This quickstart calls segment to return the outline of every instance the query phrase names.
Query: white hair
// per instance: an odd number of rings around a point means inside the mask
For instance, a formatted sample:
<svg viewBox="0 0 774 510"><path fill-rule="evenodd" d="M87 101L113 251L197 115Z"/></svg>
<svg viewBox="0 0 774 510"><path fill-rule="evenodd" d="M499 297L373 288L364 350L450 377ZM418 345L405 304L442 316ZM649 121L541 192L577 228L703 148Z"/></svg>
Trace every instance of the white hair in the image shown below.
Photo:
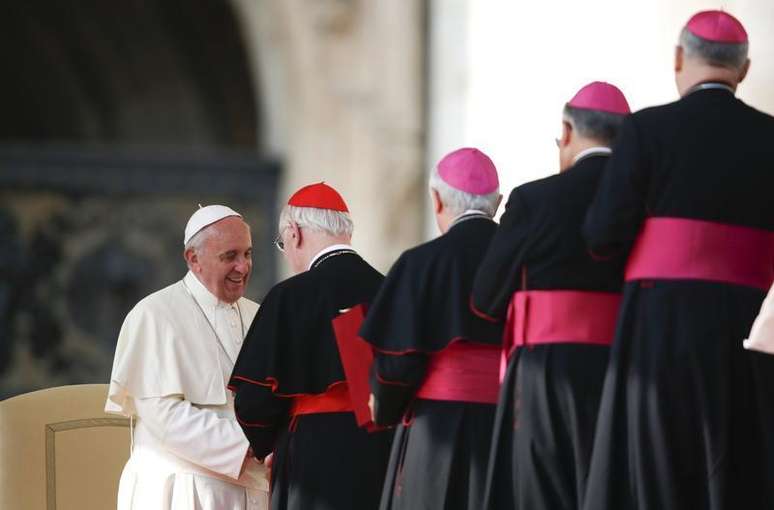
<svg viewBox="0 0 774 510"><path fill-rule="evenodd" d="M193 250L198 253L201 253L202 250L206 241L214 234L216 229L210 227L214 225L209 225L200 230L190 238L184 247L184 251Z"/></svg>
<svg viewBox="0 0 774 510"><path fill-rule="evenodd" d="M335 236L352 236L354 228L353 222L348 212L338 211L327 209L286 205L281 212L279 220L279 229L280 233L289 224L294 223L301 227Z"/></svg>
<svg viewBox="0 0 774 510"><path fill-rule="evenodd" d="M450 209L453 214L458 215L463 213L468 210L474 210L483 212L492 217L493 217L497 209L499 197L499 188L489 194L481 195L467 193L452 187L440 178L437 167L433 167L429 181L429 187L437 191L444 206Z"/></svg>

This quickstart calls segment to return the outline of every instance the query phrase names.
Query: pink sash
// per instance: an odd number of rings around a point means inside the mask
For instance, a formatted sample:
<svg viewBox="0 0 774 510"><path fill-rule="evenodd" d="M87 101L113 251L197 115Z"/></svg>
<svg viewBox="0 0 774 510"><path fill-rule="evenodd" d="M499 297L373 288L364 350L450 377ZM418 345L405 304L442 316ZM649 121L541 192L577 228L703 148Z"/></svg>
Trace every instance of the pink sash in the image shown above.
<svg viewBox="0 0 774 510"><path fill-rule="evenodd" d="M493 404L497 403L499 390L498 369L500 346L479 344L463 341L456 341L437 353L431 355L428 368L428 375L417 393L417 397L421 399Z"/></svg>
<svg viewBox="0 0 774 510"><path fill-rule="evenodd" d="M768 290L774 280L774 232L761 229L688 219L659 217L646 220L634 246L627 265L626 281L649 279L681 279L714 281L753 287Z"/></svg>
<svg viewBox="0 0 774 510"><path fill-rule="evenodd" d="M534 344L573 343L604 345L610 345L614 338L617 316L621 298L620 293L562 290L517 291L510 302L507 314L500 370L501 381L504 376L508 358L517 347Z"/></svg>

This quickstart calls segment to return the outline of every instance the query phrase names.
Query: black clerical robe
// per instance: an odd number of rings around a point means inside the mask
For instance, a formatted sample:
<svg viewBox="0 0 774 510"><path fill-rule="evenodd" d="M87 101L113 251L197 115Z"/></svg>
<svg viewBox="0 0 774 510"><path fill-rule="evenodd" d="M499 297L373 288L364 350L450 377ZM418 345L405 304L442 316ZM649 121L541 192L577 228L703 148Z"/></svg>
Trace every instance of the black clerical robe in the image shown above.
<svg viewBox="0 0 774 510"><path fill-rule="evenodd" d="M461 216L444 235L405 252L392 267L361 328L361 336L374 347L376 353L370 386L375 397L376 422L383 424L398 424L380 508L384 510L455 509L477 510L481 508L498 384L497 375L501 326L476 317L469 309L469 297L474 274L497 225L483 214L474 213ZM468 377L460 387L454 387L458 380L444 379L443 372L450 355L463 362L450 369L459 378ZM487 392L492 395L490 399L480 397Z"/></svg>
<svg viewBox="0 0 774 510"><path fill-rule="evenodd" d="M343 310L370 302L384 277L351 250L337 250L321 255L309 269L274 286L264 300L247 335L230 380L230 387L235 393L236 414L256 456L260 459L274 451L271 490L271 506L272 510L377 509L389 454L392 431L370 433L358 427L352 411L330 412L331 404L340 405L342 393L346 396L346 381L331 321ZM327 407L327 409L309 413L310 401L312 408Z"/></svg>
<svg viewBox="0 0 774 510"><path fill-rule="evenodd" d="M593 443L593 435L601 389L608 360L609 346L576 342L569 336L556 342L518 347L509 359L501 390L490 463L486 508L534 510L576 510L580 506ZM582 296L592 293L616 298L622 287L622 262L595 260L588 252L581 233L583 219L595 192L608 157L600 150L583 157L563 173L522 185L512 190L499 228L478 271L473 289L472 304L476 311L503 322L516 291L580 291ZM615 316L609 319L611 330Z"/></svg>
<svg viewBox="0 0 774 510"><path fill-rule="evenodd" d="M774 505L774 458L772 413L774 409L774 356L744 350L742 344L766 294L763 288L700 277L660 277L656 274L651 278L627 278L618 326L602 398L585 504L586 510L653 509L765 509ZM710 85L667 105L642 110L624 121L617 145L585 224L585 235L593 252L608 257L625 251L651 221L666 218L689 224L696 224L771 237L774 227L774 119L744 104L721 85ZM739 255L770 258L762 263L772 269L774 263L764 250L751 250L732 236L712 249L700 250L682 271L699 271L711 265L722 271ZM701 240L697 238L663 239L651 239L646 251L668 247L676 256ZM666 271L672 262L662 258L660 270Z"/></svg>

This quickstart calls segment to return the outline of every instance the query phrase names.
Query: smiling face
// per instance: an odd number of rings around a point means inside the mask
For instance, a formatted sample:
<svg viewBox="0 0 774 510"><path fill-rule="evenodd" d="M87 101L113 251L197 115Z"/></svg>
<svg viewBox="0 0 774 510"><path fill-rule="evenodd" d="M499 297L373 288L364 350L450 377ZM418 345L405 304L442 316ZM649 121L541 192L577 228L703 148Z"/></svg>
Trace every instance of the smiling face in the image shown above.
<svg viewBox="0 0 774 510"><path fill-rule="evenodd" d="M203 240L198 247L189 248L185 253L185 257L191 270L208 290L220 300L226 303L233 303L243 296L251 273L252 263L252 245L249 227L241 218L232 216L223 219L209 226L197 235L204 235Z"/></svg>

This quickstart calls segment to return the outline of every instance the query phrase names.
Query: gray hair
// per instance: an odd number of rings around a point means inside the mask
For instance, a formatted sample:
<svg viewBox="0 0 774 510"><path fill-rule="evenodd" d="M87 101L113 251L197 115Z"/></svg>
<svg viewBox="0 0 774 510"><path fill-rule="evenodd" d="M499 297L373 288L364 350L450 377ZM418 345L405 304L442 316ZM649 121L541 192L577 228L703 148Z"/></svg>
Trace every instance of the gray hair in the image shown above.
<svg viewBox="0 0 774 510"><path fill-rule="evenodd" d="M434 167L431 173L429 181L429 187L437 191L443 204L454 214L458 215L463 213L468 210L474 210L483 212L493 218L498 205L499 196L499 188L491 193L483 195L478 195L465 192L452 187L443 180L439 175L437 167Z"/></svg>
<svg viewBox="0 0 774 510"><path fill-rule="evenodd" d="M580 136L598 141L607 145L611 145L615 139L622 123L626 115L617 114L596 110L576 108L566 104L563 111L563 116L564 120L570 123Z"/></svg>
<svg viewBox="0 0 774 510"><path fill-rule="evenodd" d="M209 225L199 231L193 236L189 240L184 247L184 251L192 250L200 254L202 250L206 241L214 234L216 229L212 228L214 225Z"/></svg>
<svg viewBox="0 0 774 510"><path fill-rule="evenodd" d="M294 223L301 227L335 236L351 236L353 232L354 228L353 222L348 212L338 211L327 209L286 205L281 212L279 220L279 229L280 233L288 224Z"/></svg>
<svg viewBox="0 0 774 510"><path fill-rule="evenodd" d="M689 31L686 27L680 33L679 44L683 49L686 56L693 57L697 57L711 66L735 69L741 68L747 60L749 44L747 42L741 43L728 43L711 41L698 36Z"/></svg>

